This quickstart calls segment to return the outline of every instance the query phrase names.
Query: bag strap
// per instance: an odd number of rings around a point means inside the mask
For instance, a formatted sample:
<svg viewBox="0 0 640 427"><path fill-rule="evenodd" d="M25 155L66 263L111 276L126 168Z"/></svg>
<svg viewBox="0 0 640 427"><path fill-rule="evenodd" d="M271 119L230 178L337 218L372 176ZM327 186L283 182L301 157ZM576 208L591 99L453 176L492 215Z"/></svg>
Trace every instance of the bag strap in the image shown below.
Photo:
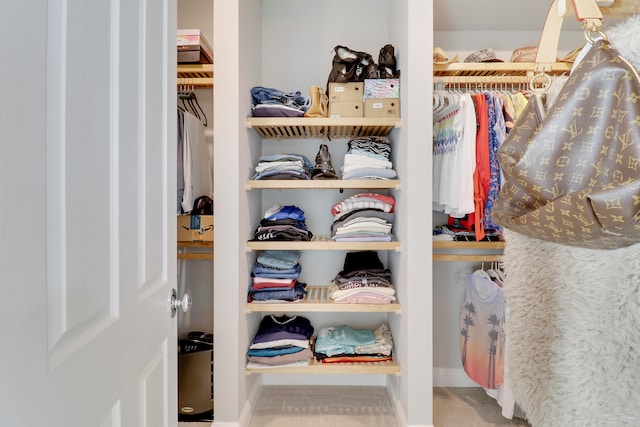
<svg viewBox="0 0 640 427"><path fill-rule="evenodd" d="M592 31L596 31L602 26L602 14L595 0L552 0L547 16L538 46L535 62L536 62L536 71L540 72L544 72L545 68L548 69L550 64L554 64L556 60L558 43L563 19L568 9L568 4L571 3L575 11L576 19L583 23L586 32Z"/></svg>

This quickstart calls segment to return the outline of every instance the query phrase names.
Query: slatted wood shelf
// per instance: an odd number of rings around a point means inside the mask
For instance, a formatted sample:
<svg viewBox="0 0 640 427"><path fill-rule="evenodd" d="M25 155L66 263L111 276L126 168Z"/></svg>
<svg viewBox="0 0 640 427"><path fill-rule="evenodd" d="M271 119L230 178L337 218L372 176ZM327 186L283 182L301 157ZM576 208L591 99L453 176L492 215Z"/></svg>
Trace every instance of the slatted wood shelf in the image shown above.
<svg viewBox="0 0 640 427"><path fill-rule="evenodd" d="M465 63L458 62L447 64L433 64L433 73L434 77L456 76L459 77L500 77L502 82L506 78L522 76L534 77L537 64L533 62L506 62L484 63ZM566 62L556 62L555 64L551 64L545 72L552 75L565 74L569 73L574 63ZM434 82L439 81L434 78Z"/></svg>
<svg viewBox="0 0 640 427"><path fill-rule="evenodd" d="M246 190L261 189L393 189L400 190L400 180L368 179L355 179L353 180L248 180L246 183Z"/></svg>
<svg viewBox="0 0 640 427"><path fill-rule="evenodd" d="M192 87L198 89L209 88L213 88L213 64L177 64L177 85L180 86Z"/></svg>
<svg viewBox="0 0 640 427"><path fill-rule="evenodd" d="M311 241L250 241L246 242L246 249L248 252L260 250L391 250L400 251L400 242L393 240L389 242L370 242L366 241L360 242L341 242L331 241L329 236L314 236Z"/></svg>
<svg viewBox="0 0 640 427"><path fill-rule="evenodd" d="M245 371L247 375L260 373L265 374L271 373L278 374L284 373L285 374L383 374L400 375L401 369L394 361L366 362L336 363L330 363L324 364L312 358L308 366L303 366L259 368L246 368Z"/></svg>
<svg viewBox="0 0 640 427"><path fill-rule="evenodd" d="M274 118L249 117L245 125L249 128L253 128L264 139L317 139L348 138L366 136L387 136L395 128L400 126L400 118Z"/></svg>
<svg viewBox="0 0 640 427"><path fill-rule="evenodd" d="M326 286L309 286L306 288L307 292L304 299L298 302L286 303L258 303L254 302L246 304L246 313L257 312L362 312L383 312L400 314L400 304L396 303L378 304L358 304L336 303L330 298L329 288Z"/></svg>

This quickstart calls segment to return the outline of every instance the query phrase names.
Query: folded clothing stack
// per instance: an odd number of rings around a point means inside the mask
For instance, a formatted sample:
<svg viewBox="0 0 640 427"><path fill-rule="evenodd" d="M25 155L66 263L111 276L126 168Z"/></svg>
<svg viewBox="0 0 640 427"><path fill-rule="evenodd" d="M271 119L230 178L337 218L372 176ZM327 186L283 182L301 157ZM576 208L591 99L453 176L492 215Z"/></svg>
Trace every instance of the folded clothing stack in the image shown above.
<svg viewBox="0 0 640 427"><path fill-rule="evenodd" d="M310 241L314 235L307 229L304 212L299 208L293 205L281 206L276 204L269 208L265 213L254 233L254 240L261 241Z"/></svg>
<svg viewBox="0 0 640 427"><path fill-rule="evenodd" d="M311 102L310 97L303 97L300 91L286 93L278 89L259 86L251 88L252 106L252 115L255 117L303 117L309 107Z"/></svg>
<svg viewBox="0 0 640 427"><path fill-rule="evenodd" d="M306 180L311 179L313 168L314 166L306 156L297 154L272 154L261 156L258 164L255 168L254 180Z"/></svg>
<svg viewBox="0 0 640 427"><path fill-rule="evenodd" d="M307 366L313 355L310 344L310 339L313 334L314 328L306 317L285 315L279 316L269 315L262 318L257 332L247 352L247 368L264 368L288 366Z"/></svg>
<svg viewBox="0 0 640 427"><path fill-rule="evenodd" d="M297 280L301 271L301 265L298 263L300 255L299 251L285 251L269 250L261 253L258 257L251 273L252 278L252 282L249 287L248 296L248 302L296 302L302 300L306 294L306 284L302 283Z"/></svg>
<svg viewBox="0 0 640 427"><path fill-rule="evenodd" d="M375 251L361 251L347 253L342 271L337 274L329 288L330 296L333 301L337 303L378 304L390 303L396 300L394 287L391 282L391 271L384 267Z"/></svg>
<svg viewBox="0 0 640 427"><path fill-rule="evenodd" d="M323 327L319 330L315 341L314 352L315 358L323 363L380 362L392 359L393 338L387 325L383 323L374 330L366 329L355 329L347 325Z"/></svg>
<svg viewBox="0 0 640 427"><path fill-rule="evenodd" d="M344 157L343 165L341 169L342 173L342 179L394 179L398 176L390 160L391 148L390 140L386 136L382 137L372 136L370 137L360 137L349 140L348 149Z"/></svg>
<svg viewBox="0 0 640 427"><path fill-rule="evenodd" d="M331 239L337 241L391 241L392 237L391 233L394 213L395 199L390 196L373 193L361 193L350 197L332 206L331 210L334 220L331 226Z"/></svg>

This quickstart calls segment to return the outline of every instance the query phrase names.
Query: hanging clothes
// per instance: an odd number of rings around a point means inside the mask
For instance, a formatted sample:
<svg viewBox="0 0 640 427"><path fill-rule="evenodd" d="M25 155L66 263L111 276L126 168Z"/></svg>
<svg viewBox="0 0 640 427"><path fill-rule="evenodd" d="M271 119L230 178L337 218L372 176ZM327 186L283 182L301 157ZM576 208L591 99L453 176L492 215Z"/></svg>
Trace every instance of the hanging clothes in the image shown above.
<svg viewBox="0 0 640 427"><path fill-rule="evenodd" d="M177 188L177 213L178 215L182 213L182 204L184 193L184 162L183 158L184 148L184 111L178 108L177 113Z"/></svg>
<svg viewBox="0 0 640 427"><path fill-rule="evenodd" d="M469 94L442 94L440 107L445 104L444 108L434 109L433 140L433 209L458 217L474 212L474 195L473 176L475 169L476 122L473 102Z"/></svg>
<svg viewBox="0 0 640 427"><path fill-rule="evenodd" d="M489 122L488 130L489 140L488 138L489 168L489 186L484 206L484 229L501 229L498 225L493 222L492 217L492 210L501 187L501 174L500 167L497 155L498 150L506 138L506 131L503 104L504 95L501 93L490 92L486 91L484 95L487 102L487 106Z"/></svg>
<svg viewBox="0 0 640 427"><path fill-rule="evenodd" d="M433 209L448 214L448 227L459 231L472 233L477 241L485 239L493 239L502 229L492 221L492 212L494 203L502 186L502 174L497 157L497 152L528 98L521 90L513 93L500 90L488 90L474 91L467 87L468 92L460 92L460 87L449 93L441 88L434 92L433 125Z"/></svg>
<svg viewBox="0 0 640 427"><path fill-rule="evenodd" d="M193 208L193 203L198 197L206 195L213 199L213 171L211 157L210 153L206 145L206 139L204 129L205 127L202 121L188 111L182 112L183 121L182 126L182 167L183 171L182 175L184 183L181 206L184 213L189 213Z"/></svg>
<svg viewBox="0 0 640 427"><path fill-rule="evenodd" d="M482 387L490 389L496 389L504 383L505 327L506 314L505 297L501 288L491 278L475 273L466 275L466 294L464 303L461 309L461 359L463 367L469 378Z"/></svg>

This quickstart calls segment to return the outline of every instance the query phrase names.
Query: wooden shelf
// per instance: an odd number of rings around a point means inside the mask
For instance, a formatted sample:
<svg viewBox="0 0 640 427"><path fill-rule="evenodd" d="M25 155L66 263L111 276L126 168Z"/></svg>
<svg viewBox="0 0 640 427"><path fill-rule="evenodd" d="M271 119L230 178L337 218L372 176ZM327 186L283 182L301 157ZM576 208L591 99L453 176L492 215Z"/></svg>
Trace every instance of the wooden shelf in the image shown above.
<svg viewBox="0 0 640 427"><path fill-rule="evenodd" d="M213 247L213 241L178 241L177 244L178 251L177 255L177 259L200 260L210 260L214 258ZM210 251L202 252L187 252L184 250L189 248L199 248L210 249Z"/></svg>
<svg viewBox="0 0 640 427"><path fill-rule="evenodd" d="M400 118L273 118L251 117L247 119L246 126L254 129L264 139L308 139L313 138L317 139L348 138L366 136L387 136L395 128L400 127Z"/></svg>
<svg viewBox="0 0 640 427"><path fill-rule="evenodd" d="M502 82L511 77L533 77L537 64L533 62L506 62L484 63L464 63L459 62L447 64L434 64L433 68L434 82L439 82L438 77L447 77L451 76L460 77L499 77ZM558 62L551 65L549 70L545 70L545 72L552 75L565 74L569 73L574 63L564 62Z"/></svg>
<svg viewBox="0 0 640 427"><path fill-rule="evenodd" d="M360 242L339 242L331 241L329 236L314 236L311 241L249 241L245 244L247 252L261 250L391 250L400 251L400 242L396 241L386 242L370 242L366 241Z"/></svg>
<svg viewBox="0 0 640 427"><path fill-rule="evenodd" d="M368 362L336 363L330 363L324 364L314 359L311 359L309 366L289 367L253 368L245 368L246 375L261 373L260 374L268 373L281 374L279 373L294 374L386 374L399 375L401 371L399 366L394 361Z"/></svg>
<svg viewBox="0 0 640 427"><path fill-rule="evenodd" d="M177 64L177 86L183 86L192 87L196 89L211 88L213 87L213 64Z"/></svg>
<svg viewBox="0 0 640 427"><path fill-rule="evenodd" d="M246 313L257 312L361 312L365 313L376 312L383 312L400 314L400 304L395 303L381 304L350 304L336 303L331 300L329 291L327 286L308 286L306 296L302 301L293 303L246 303Z"/></svg>
<svg viewBox="0 0 640 427"><path fill-rule="evenodd" d="M502 254L505 245L504 241L493 242L485 241L479 242L457 241L433 241L433 248L434 252L432 255L432 261L452 261L475 262L500 262L502 259ZM457 252L453 253L454 249Z"/></svg>
<svg viewBox="0 0 640 427"><path fill-rule="evenodd" d="M502 262L502 254L432 254L432 261L450 261L473 262Z"/></svg>
<svg viewBox="0 0 640 427"><path fill-rule="evenodd" d="M503 250L505 245L505 241L482 241L478 242L470 241L441 241L433 240L433 249L472 249L477 250L496 249Z"/></svg>
<svg viewBox="0 0 640 427"><path fill-rule="evenodd" d="M364 179L355 179L353 180L248 180L246 183L246 190L261 189L393 189L400 190L400 180Z"/></svg>
<svg viewBox="0 0 640 427"><path fill-rule="evenodd" d="M177 247L180 248L213 248L213 241L178 241L177 243Z"/></svg>

